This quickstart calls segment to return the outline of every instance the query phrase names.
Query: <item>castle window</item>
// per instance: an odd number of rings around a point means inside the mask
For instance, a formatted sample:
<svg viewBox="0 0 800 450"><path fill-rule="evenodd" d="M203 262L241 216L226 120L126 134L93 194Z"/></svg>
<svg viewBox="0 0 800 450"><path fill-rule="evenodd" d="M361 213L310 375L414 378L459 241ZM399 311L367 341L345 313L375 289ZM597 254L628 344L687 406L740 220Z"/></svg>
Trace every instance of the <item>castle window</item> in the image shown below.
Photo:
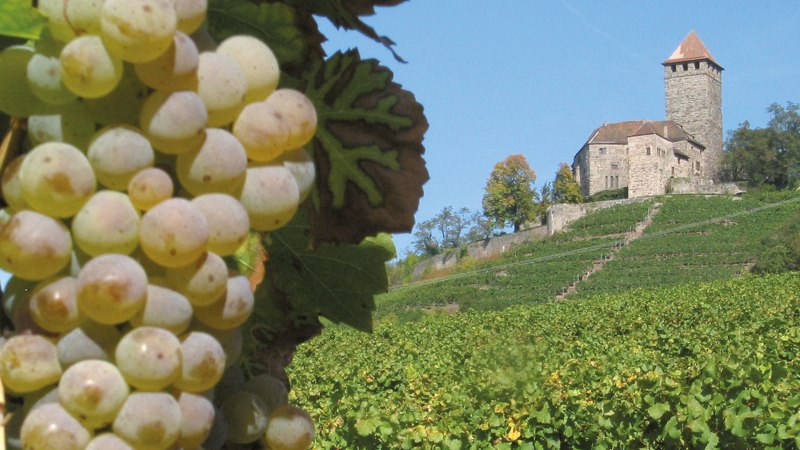
<svg viewBox="0 0 800 450"><path fill-rule="evenodd" d="M671 65L671 70L672 72L676 72L676 65L674 64Z"/></svg>
<svg viewBox="0 0 800 450"><path fill-rule="evenodd" d="M646 147L646 155L651 155L651 149L648 145L648 147Z"/></svg>
<svg viewBox="0 0 800 450"><path fill-rule="evenodd" d="M599 154L602 155L606 155L607 153L607 148L605 147L600 147L599 150Z"/></svg>
<svg viewBox="0 0 800 450"><path fill-rule="evenodd" d="M619 188L619 176L617 176L619 175L615 176L615 187L618 188Z"/></svg>
<svg viewBox="0 0 800 450"><path fill-rule="evenodd" d="M700 173L700 162L698 161L696 162L695 163L695 168L697 173Z"/></svg>
<svg viewBox="0 0 800 450"><path fill-rule="evenodd" d="M688 65L689 64L685 63L681 66L683 66L682 69L683 67L683 71L688 71Z"/></svg>
<svg viewBox="0 0 800 450"><path fill-rule="evenodd" d="M607 176L605 176L605 188L608 189L609 187L609 177Z"/></svg>
<svg viewBox="0 0 800 450"><path fill-rule="evenodd" d="M700 68L700 64L699 62L695 62L694 65L695 69L699 69Z"/></svg>
<svg viewBox="0 0 800 450"><path fill-rule="evenodd" d="M610 166L612 170L619 170L619 163L615 162L612 162Z"/></svg>

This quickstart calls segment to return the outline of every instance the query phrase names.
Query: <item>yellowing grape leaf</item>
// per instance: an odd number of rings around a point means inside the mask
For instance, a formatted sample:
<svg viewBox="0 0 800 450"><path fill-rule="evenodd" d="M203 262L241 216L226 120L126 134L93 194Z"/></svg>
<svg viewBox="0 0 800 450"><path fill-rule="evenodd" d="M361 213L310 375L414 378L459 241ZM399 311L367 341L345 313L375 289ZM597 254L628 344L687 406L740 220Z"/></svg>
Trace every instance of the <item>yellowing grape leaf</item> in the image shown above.
<svg viewBox="0 0 800 450"><path fill-rule="evenodd" d="M392 72L374 60L361 60L357 50L351 50L346 53L336 53L330 59L316 64L304 78L306 95L312 100L317 111L319 125L312 146L318 173L316 202L311 215L312 232L317 242L338 242L357 243L380 232L409 232L414 224L414 216L423 192L421 187L428 179L423 153L422 139L428 125L421 106L411 93L392 81Z"/></svg>
<svg viewBox="0 0 800 450"><path fill-rule="evenodd" d="M267 235L265 242L269 258L267 265L267 278L276 290L284 294L291 305L290 319L296 323L313 322L321 315L334 322L347 324L362 331L372 331L372 312L375 308L374 295L388 291L388 280L385 269L385 262L394 257L394 246L389 235L380 235L374 238L368 238L359 244L332 244L328 243L312 246L310 229L307 224L304 211L300 211L292 222L280 230Z"/></svg>
<svg viewBox="0 0 800 450"><path fill-rule="evenodd" d="M218 42L234 34L247 34L257 37L267 44L273 52L278 60L282 70L286 70L288 66L302 65L308 56L309 48L305 36L298 23L299 19L294 9L287 5L280 3L262 3L258 4L245 0L208 0L209 31Z"/></svg>
<svg viewBox="0 0 800 450"><path fill-rule="evenodd" d="M46 19L37 9L33 8L32 4L30 0L2 0L0 3L0 35L8 36L27 39L37 39L46 23Z"/></svg>
<svg viewBox="0 0 800 450"><path fill-rule="evenodd" d="M356 30L375 41L385 46L394 56L398 61L405 62L393 49L395 43L387 37L379 35L374 29L361 20L360 16L375 14L374 6L393 6L404 2L407 0L284 0L285 3L295 6L297 10L328 18L337 28L341 27L352 30Z"/></svg>

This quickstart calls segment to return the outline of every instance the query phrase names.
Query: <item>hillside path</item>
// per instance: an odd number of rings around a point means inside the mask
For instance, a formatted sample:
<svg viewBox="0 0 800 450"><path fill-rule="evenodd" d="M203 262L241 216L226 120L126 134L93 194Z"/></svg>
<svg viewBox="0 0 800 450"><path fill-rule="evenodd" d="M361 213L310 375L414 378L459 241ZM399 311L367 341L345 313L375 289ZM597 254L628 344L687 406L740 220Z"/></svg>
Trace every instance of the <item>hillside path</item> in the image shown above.
<svg viewBox="0 0 800 450"><path fill-rule="evenodd" d="M660 211L661 203L656 201L651 207L643 220L637 224L635 228L626 234L622 243L613 247L608 255L599 260L595 260L591 268L577 277L575 281L554 298L555 301L559 301L576 292L580 283L599 271L603 269L605 264L609 261L613 260L621 249L629 245L633 241L641 237L648 226L652 224L654 216Z"/></svg>

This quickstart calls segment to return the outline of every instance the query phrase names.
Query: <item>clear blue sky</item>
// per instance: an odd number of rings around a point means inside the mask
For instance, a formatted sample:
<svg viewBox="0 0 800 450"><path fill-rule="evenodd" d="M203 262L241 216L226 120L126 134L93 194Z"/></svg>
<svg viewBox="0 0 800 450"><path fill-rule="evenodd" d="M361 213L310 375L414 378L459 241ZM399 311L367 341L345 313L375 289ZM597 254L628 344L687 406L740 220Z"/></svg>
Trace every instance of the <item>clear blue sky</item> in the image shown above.
<svg viewBox="0 0 800 450"><path fill-rule="evenodd" d="M560 162L569 163L593 130L604 122L645 119L664 120L665 112L662 63L692 29L723 68L723 126L726 134L747 119L755 127L765 126L769 116L765 109L772 103L800 102L800 4L797 0L677 1L510 0L500 1L450 0L413 0L395 7L377 8L377 14L364 20L397 43L395 49L409 64L396 63L388 50L355 32L338 31L323 19L320 30L329 37L327 52L358 46L363 57L376 58L395 72L395 81L414 93L424 107L430 126L424 141L430 177L417 216L417 222L431 218L448 205L480 211L484 185L494 164L512 154L523 154L538 174L537 187L553 179ZM400 254L411 247L411 234L394 236Z"/></svg>

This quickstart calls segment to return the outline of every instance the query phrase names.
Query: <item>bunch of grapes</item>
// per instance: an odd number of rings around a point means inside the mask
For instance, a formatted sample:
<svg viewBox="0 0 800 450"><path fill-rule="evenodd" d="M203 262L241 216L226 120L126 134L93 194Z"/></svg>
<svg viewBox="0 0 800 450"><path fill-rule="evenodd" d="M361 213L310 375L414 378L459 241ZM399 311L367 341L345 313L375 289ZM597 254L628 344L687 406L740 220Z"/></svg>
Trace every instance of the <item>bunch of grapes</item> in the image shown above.
<svg viewBox="0 0 800 450"><path fill-rule="evenodd" d="M249 319L255 300L248 277L231 271L225 261L246 242L250 233L271 231L286 225L311 189L316 171L305 146L316 132L317 120L313 104L299 91L278 88L280 69L270 47L252 36L236 35L216 45L202 26L206 15L206 0L38 0L38 8L49 20L43 38L30 45L10 47L0 53L0 111L28 119L26 150L7 165L2 175L2 192L7 206L0 221L0 268L12 274L3 305L17 333L6 340L0 352L0 376L5 387L24 400L14 417L22 447L29 449L115 449L220 448L227 443L263 445L274 450L308 448L315 432L309 414L289 404L286 386L278 379L264 374L245 380L238 366L242 343L241 326Z"/></svg>

